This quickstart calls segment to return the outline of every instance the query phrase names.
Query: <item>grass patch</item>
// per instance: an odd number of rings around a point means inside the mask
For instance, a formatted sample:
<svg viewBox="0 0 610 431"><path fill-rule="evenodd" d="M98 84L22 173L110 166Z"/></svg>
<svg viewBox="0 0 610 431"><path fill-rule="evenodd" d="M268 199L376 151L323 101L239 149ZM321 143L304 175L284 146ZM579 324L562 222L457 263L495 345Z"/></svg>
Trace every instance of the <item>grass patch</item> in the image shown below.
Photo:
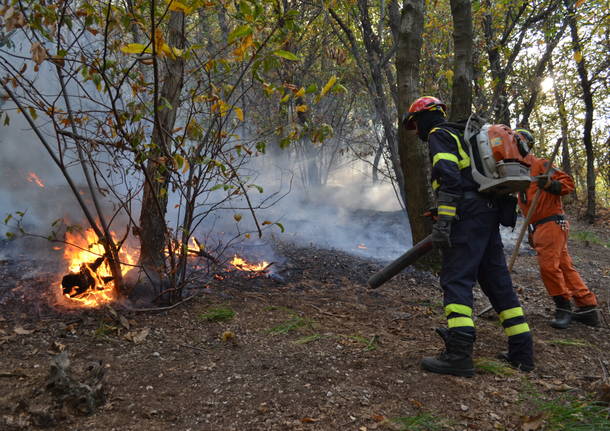
<svg viewBox="0 0 610 431"><path fill-rule="evenodd" d="M585 242L585 243L594 244L600 245L606 247L610 247L610 242L606 242L599 238L595 233L588 231L573 231L569 233L574 239Z"/></svg>
<svg viewBox="0 0 610 431"><path fill-rule="evenodd" d="M314 322L310 319L295 315L288 320L270 329L268 332L272 334L287 334L296 330L304 327L313 328L313 324Z"/></svg>
<svg viewBox="0 0 610 431"><path fill-rule="evenodd" d="M231 309L227 307L215 307L209 309L205 312L199 315L199 318L203 320L218 322L223 321L227 321L233 319L236 313Z"/></svg>
<svg viewBox="0 0 610 431"><path fill-rule="evenodd" d="M591 346L590 345L587 341L580 339L553 339L548 342L549 344L561 346L585 347Z"/></svg>
<svg viewBox="0 0 610 431"><path fill-rule="evenodd" d="M591 396L579 397L572 393L565 393L551 399L538 391L530 381L522 380L523 390L519 395L520 402L527 416L522 416L522 429L538 429L546 431L610 431L610 412L607 404L603 404L591 398ZM533 423L537 428L528 427L529 422Z"/></svg>
<svg viewBox="0 0 610 431"><path fill-rule="evenodd" d="M543 402L538 400L537 407L538 412L543 415L545 431L610 431L610 419L608 415L608 407L595 402L591 400L579 400L572 398L565 397L561 399Z"/></svg>
<svg viewBox="0 0 610 431"><path fill-rule="evenodd" d="M99 326L95 329L94 336L101 339L109 337L117 332L118 328L117 326L112 325L102 322L101 322Z"/></svg>
<svg viewBox="0 0 610 431"><path fill-rule="evenodd" d="M440 418L428 413L423 413L415 416L403 417L392 419L390 421L400 426L400 431L441 431L449 428L448 420Z"/></svg>
<svg viewBox="0 0 610 431"><path fill-rule="evenodd" d="M474 361L476 369L482 372L499 376L505 376L514 375L517 371L511 367L507 364L503 362L498 361L484 358L479 358Z"/></svg>
<svg viewBox="0 0 610 431"><path fill-rule="evenodd" d="M315 334L311 335L300 338L293 343L297 344L305 344L316 341L323 338L324 337L320 334Z"/></svg>
<svg viewBox="0 0 610 431"><path fill-rule="evenodd" d="M378 339L377 335L372 336L371 338L367 338L359 335L350 335L345 337L354 340L360 344L363 345L364 350L368 351L372 351L377 349L378 345L377 343Z"/></svg>

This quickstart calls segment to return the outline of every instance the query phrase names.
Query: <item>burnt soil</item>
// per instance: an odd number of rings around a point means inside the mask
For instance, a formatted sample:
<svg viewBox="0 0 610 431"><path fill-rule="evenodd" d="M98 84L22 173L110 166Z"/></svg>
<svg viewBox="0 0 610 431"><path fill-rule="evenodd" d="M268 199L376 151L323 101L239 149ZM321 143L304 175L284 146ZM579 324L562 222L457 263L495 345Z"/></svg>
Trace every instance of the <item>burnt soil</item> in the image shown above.
<svg viewBox="0 0 610 431"><path fill-rule="evenodd" d="M418 367L421 356L437 354L441 342L432 329L445 324L437 276L411 268L374 292L365 288L368 277L384 265L380 263L336 251L280 243L277 251L287 260L276 268L276 277L251 279L232 272L223 280L214 280L194 298L168 311L130 311L118 306L95 310L63 311L43 305L48 278L39 272L24 276L37 262L0 260L0 289L41 293L36 299L5 296L0 303L0 430L51 428L59 430L401 430L530 430L547 429L548 416L538 415L541 401L594 397L607 390L610 349L608 302L610 295L610 237L606 218L594 226L573 223L573 233L588 231L591 235L573 235L569 245L575 264L589 287L598 295L604 318L602 328L592 328L576 323L562 332L547 325L552 305L544 290L534 256L526 250L519 257L513 282L524 289L522 299L535 339L537 369L526 375L493 362L496 354L504 349L506 340L493 312L477 319L476 355L478 366L476 377L462 378L425 373ZM87 416L66 398L62 401L47 389L51 359L62 350L68 353L74 378L83 382L91 363L101 364L104 403ZM235 311L235 317L224 321L209 321L202 316L216 306ZM407 417L418 419L424 425L407 427L392 420ZM476 288L476 312L486 307L487 301Z"/></svg>

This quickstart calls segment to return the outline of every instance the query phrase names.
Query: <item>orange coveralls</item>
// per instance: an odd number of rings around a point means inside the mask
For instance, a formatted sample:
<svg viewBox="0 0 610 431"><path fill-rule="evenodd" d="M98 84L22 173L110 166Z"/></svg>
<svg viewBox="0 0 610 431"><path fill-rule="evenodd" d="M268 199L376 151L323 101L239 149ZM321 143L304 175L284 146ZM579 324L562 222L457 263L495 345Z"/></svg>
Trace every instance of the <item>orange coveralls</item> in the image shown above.
<svg viewBox="0 0 610 431"><path fill-rule="evenodd" d="M533 235L534 247L537 253L543 283L551 296L562 296L568 300L573 297L576 306L580 307L597 305L596 297L587 287L576 270L567 249L567 242L569 230L569 223L565 220L561 223L551 221L545 222L536 226ZM564 214L561 197L542 190L536 209L530 221L532 225L538 221L550 216ZM549 173L551 179L561 182L561 195L565 195L573 191L575 187L572 178L567 174L553 167ZM527 191L519 193L519 206L523 214L527 215L538 186L536 181L532 181ZM525 161L531 165L530 172L532 177L545 174L549 162L529 154Z"/></svg>

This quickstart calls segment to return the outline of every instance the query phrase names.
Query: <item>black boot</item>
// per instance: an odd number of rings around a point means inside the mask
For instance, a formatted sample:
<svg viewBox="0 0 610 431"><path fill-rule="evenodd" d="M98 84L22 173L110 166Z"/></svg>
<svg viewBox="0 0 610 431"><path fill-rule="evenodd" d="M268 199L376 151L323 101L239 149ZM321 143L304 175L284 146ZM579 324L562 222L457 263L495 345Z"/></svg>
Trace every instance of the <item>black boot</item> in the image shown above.
<svg viewBox="0 0 610 431"><path fill-rule="evenodd" d="M474 366L472 358L472 354L475 337L470 334L445 328L437 328L436 331L443 339L445 343L445 350L436 357L424 357L421 362L421 367L428 371L441 374L448 374L458 376L470 377L474 375Z"/></svg>
<svg viewBox="0 0 610 431"><path fill-rule="evenodd" d="M556 306L554 320L550 322L550 326L557 329L566 329L570 324L572 320L572 316L571 305L570 301L566 299L562 296L552 296Z"/></svg>
<svg viewBox="0 0 610 431"><path fill-rule="evenodd" d="M507 362L512 366L524 372L531 372L534 368L534 363L533 340L530 331L509 337L509 351L498 354L498 358Z"/></svg>
<svg viewBox="0 0 610 431"><path fill-rule="evenodd" d="M590 326L595 327L599 327L600 323L599 314L596 306L587 306L583 307L580 307L576 309L572 316L573 320L584 324Z"/></svg>

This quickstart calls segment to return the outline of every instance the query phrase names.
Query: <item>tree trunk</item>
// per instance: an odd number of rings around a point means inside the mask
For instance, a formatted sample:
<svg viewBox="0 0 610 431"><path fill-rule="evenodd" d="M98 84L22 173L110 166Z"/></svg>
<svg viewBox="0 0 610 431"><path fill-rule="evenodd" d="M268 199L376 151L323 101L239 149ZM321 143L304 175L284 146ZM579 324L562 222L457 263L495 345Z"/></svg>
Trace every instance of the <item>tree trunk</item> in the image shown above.
<svg viewBox="0 0 610 431"><path fill-rule="evenodd" d="M556 82L553 63L551 59L549 62L549 69L550 75L553 81L553 86L552 88L554 96L558 109L558 113L560 121L561 134L562 138L562 161L561 165L564 172L573 177L573 173L569 151L570 146L569 143L568 121L566 111L564 97L560 92ZM570 203L577 198L576 188L572 193L564 197L564 202Z"/></svg>
<svg viewBox="0 0 610 431"><path fill-rule="evenodd" d="M400 158L398 150L396 131L396 123L392 121L388 108L384 86L384 72L381 62L382 53L378 38L373 32L372 26L368 10L368 0L358 0L363 38L374 91L373 95L375 108L378 113L384 129L384 135L390 154L391 161L396 175L398 185L403 201L406 202L403 173L400 164Z"/></svg>
<svg viewBox="0 0 610 431"><path fill-rule="evenodd" d="M582 47L578 31L575 9L569 0L563 0L567 11L567 18L571 36L573 53L576 61L577 69L583 94L583 100L585 107L585 115L583 137L583 141L586 153L587 203L586 210L584 217L589 223L593 223L596 215L596 193L595 186L596 178L592 137L593 115L594 111L593 98L591 87L591 82L588 77L585 58L583 54Z"/></svg>
<svg viewBox="0 0 610 431"><path fill-rule="evenodd" d="M427 145L418 139L415 134L406 130L403 125L399 129L399 148L400 160L405 182L406 205L412 234L413 243L417 243L429 234L431 227L430 221L421 215L431 206L432 198L429 183L430 164ZM419 67L421 53L424 13L424 0L406 0L403 4L400 27L398 34L396 61L399 106L397 111L401 114L407 112L410 103L418 97Z"/></svg>
<svg viewBox="0 0 610 431"><path fill-rule="evenodd" d="M453 20L454 59L452 95L451 100L450 121L466 120L470 115L472 108L472 83L474 74L473 65L473 26L470 0L451 0L451 9Z"/></svg>
<svg viewBox="0 0 610 431"><path fill-rule="evenodd" d="M145 179L140 221L140 230L139 234L141 247L140 256L140 264L148 268L152 268L158 271L163 267L166 232L165 216L167 207L167 186L168 172L158 158L171 153L171 132L174 128L180 96L183 85L184 62L182 58L176 56L175 60L167 57L162 77L162 87L159 94L155 96L155 100L165 100L171 106L157 107L152 136L152 142L156 149L157 157L149 159L145 169ZM184 13L172 11L169 19L167 43L172 47L184 48ZM171 163L171 159L165 162Z"/></svg>

